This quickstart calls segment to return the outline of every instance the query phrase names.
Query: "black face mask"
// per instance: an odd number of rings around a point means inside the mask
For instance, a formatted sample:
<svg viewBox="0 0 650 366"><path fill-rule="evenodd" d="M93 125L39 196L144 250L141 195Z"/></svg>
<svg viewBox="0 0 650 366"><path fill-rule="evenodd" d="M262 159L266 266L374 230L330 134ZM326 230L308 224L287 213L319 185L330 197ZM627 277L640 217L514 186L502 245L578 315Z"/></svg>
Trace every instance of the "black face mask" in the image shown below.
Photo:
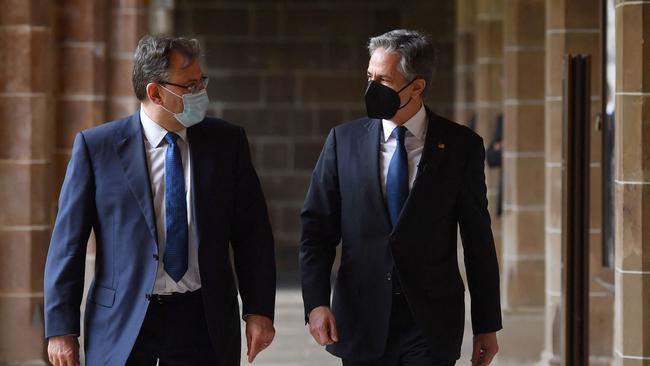
<svg viewBox="0 0 650 366"><path fill-rule="evenodd" d="M412 80L398 91L396 91L391 88L373 80L369 81L365 94L365 100L368 118L385 119L390 119L395 116L398 110L409 104L412 98L410 98L405 104L400 106L400 100L399 93L415 81L417 78Z"/></svg>

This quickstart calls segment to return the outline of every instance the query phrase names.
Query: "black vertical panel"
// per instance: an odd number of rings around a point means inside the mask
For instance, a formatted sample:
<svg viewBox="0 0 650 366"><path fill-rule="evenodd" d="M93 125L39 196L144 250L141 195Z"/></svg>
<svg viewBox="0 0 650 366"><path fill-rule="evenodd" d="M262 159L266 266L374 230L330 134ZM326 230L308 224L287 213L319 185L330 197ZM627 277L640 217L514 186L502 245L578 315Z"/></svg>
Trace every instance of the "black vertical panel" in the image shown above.
<svg viewBox="0 0 650 366"><path fill-rule="evenodd" d="M563 240L563 303L562 320L563 342L563 366L587 366L589 353L588 348L589 270L589 176L590 90L590 57L582 55L567 55L564 60L563 133Z"/></svg>

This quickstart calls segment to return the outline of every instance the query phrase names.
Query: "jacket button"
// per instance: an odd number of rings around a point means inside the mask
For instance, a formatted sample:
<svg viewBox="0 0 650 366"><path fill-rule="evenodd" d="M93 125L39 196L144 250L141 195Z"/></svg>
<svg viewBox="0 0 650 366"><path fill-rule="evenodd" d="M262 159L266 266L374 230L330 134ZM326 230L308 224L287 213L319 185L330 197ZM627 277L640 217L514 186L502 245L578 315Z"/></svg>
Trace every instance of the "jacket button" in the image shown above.
<svg viewBox="0 0 650 366"><path fill-rule="evenodd" d="M151 294L145 294L145 298L150 301L151 299Z"/></svg>
<svg viewBox="0 0 650 366"><path fill-rule="evenodd" d="M389 282L390 280L391 282L392 276L391 272L388 272L386 276L386 278Z"/></svg>
<svg viewBox="0 0 650 366"><path fill-rule="evenodd" d="M153 254L153 257L156 262L157 260L158 262L159 258L158 254Z"/></svg>

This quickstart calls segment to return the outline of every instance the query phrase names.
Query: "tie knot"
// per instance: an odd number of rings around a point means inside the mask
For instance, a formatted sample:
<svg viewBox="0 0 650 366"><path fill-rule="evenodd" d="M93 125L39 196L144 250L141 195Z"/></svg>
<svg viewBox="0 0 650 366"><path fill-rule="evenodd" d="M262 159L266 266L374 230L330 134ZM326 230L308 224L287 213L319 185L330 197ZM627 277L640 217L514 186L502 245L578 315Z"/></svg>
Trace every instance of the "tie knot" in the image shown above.
<svg viewBox="0 0 650 366"><path fill-rule="evenodd" d="M174 145L179 137L178 135L172 132L168 132L165 136L165 139L169 145Z"/></svg>
<svg viewBox="0 0 650 366"><path fill-rule="evenodd" d="M399 126L395 128L395 136L398 142L400 142L404 141L405 136L407 129L407 128L403 126Z"/></svg>

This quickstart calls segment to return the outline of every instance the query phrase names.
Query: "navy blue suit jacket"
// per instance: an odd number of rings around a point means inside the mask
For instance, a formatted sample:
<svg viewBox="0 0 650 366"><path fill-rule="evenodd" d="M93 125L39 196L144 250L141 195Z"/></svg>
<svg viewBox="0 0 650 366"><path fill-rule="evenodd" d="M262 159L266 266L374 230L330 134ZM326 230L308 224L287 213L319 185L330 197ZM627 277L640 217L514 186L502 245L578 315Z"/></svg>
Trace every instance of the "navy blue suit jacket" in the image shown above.
<svg viewBox="0 0 650 366"><path fill-rule="evenodd" d="M341 259L331 305L336 318L339 341L327 347L328 351L342 358L357 361L372 361L382 356L388 334L392 300L391 272L396 268L413 316L436 358L442 360L459 359L464 327L464 288L457 261L457 229L460 224L469 287L472 298L472 319L474 334L501 330L501 319L498 266L487 206L484 166L485 152L482 139L469 129L427 111L428 127L423 152L414 184L395 227L390 222L381 188L379 161L382 122L376 119L364 118L338 126L330 132L314 171L301 215L302 231L300 254L302 289L306 315L315 307L330 305L330 275L338 243L342 244Z"/></svg>
<svg viewBox="0 0 650 366"><path fill-rule="evenodd" d="M87 364L92 365L124 365L138 334L149 304L146 295L152 293L156 276L158 248L154 212L140 117L137 113L129 117L101 125L79 133L76 137L59 200L59 208L50 244L45 271L45 337L80 333L80 305L82 298L87 242L92 228L96 241L96 261L94 279L89 291L85 312L85 345ZM211 339L222 365L239 365L240 351L240 325L236 286L229 254L229 245L233 249L236 274L245 314L258 314L273 318L276 280L273 240L263 193L251 162L248 143L243 129L221 120L208 118L187 130L193 165L193 191L199 247L199 267L206 318Z"/></svg>

